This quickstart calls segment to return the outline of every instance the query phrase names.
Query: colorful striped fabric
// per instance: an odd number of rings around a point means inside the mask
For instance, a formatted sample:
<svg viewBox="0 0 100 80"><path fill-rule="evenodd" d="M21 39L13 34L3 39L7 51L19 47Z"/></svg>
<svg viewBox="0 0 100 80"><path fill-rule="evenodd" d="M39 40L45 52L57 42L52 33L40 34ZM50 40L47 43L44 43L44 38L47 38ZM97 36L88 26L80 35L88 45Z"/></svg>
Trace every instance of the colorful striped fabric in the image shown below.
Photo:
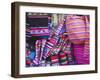
<svg viewBox="0 0 100 80"><path fill-rule="evenodd" d="M89 38L88 33L89 35L89 27L87 27L86 22L87 24L85 16L81 16L71 15L67 15L66 20L66 28L68 32L69 37L72 43L73 42L75 44L80 44L85 42L85 39ZM77 40L78 38L78 42ZM87 30L87 31L86 32L86 30ZM87 35L86 36L86 34L87 34Z"/></svg>
<svg viewBox="0 0 100 80"><path fill-rule="evenodd" d="M88 39L89 40L85 40L84 53L84 57L83 55L84 59L84 63L89 64L90 62L90 53L89 55L90 51L90 40ZM89 32L89 20L87 16L85 16L86 28L86 32ZM90 35L90 34L86 34L86 35L89 39Z"/></svg>
<svg viewBox="0 0 100 80"><path fill-rule="evenodd" d="M83 64L84 62L84 57L83 59L84 51L84 44L74 44L73 46L74 50L73 48L74 52L75 59L77 64Z"/></svg>
<svg viewBox="0 0 100 80"><path fill-rule="evenodd" d="M36 48L35 50L36 54L35 60L32 61L37 64L38 63L39 63L41 56L41 42L42 44L41 40L37 40L35 44Z"/></svg>
<svg viewBox="0 0 100 80"><path fill-rule="evenodd" d="M45 35L49 36L49 29L46 27L41 28L43 27L36 28L32 28L31 26L30 30L30 34L33 36L45 36Z"/></svg>
<svg viewBox="0 0 100 80"><path fill-rule="evenodd" d="M51 64L54 65L59 65L59 59L58 54L54 55L53 55L49 58L51 58Z"/></svg>
<svg viewBox="0 0 100 80"><path fill-rule="evenodd" d="M60 65L68 65L68 62L66 53L59 53Z"/></svg>
<svg viewBox="0 0 100 80"><path fill-rule="evenodd" d="M89 53L89 23L88 16L80 16L72 15L68 15L66 19L66 26L67 24L66 28L68 32L68 35L70 40L74 45L73 46L74 50L74 54L77 64L89 64L89 58L90 60L89 56L90 58Z"/></svg>
<svg viewBox="0 0 100 80"><path fill-rule="evenodd" d="M89 54L89 45L86 41L85 44L74 44L73 46L74 50L74 54L77 64L89 64L90 57L89 59L90 55Z"/></svg>
<svg viewBox="0 0 100 80"><path fill-rule="evenodd" d="M46 43L44 50L44 52L43 56L45 59L49 56L51 55L50 50L56 45L57 41L57 40L53 38L49 38Z"/></svg>
<svg viewBox="0 0 100 80"><path fill-rule="evenodd" d="M89 55L90 51L90 47L89 44L90 46L89 42L90 44L89 40L87 41L85 41L84 52L83 59L84 57L84 62L85 64L89 64L90 62L90 53Z"/></svg>

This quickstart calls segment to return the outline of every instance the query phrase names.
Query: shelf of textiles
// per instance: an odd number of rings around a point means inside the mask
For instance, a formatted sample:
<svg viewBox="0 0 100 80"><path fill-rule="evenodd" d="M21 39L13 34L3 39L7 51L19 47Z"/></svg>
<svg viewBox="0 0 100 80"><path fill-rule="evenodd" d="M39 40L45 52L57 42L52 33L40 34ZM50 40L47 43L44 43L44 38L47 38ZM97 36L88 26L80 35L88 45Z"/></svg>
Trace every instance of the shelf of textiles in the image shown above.
<svg viewBox="0 0 100 80"><path fill-rule="evenodd" d="M26 67L32 67L56 66L74 65L87 64L89 64L89 46L86 46L90 43L85 41L89 41L89 37L86 37L89 35L89 27L85 27L88 26L89 26L89 16L87 15L77 15L63 14L41 13L37 13L27 12L26 15ZM83 32L85 28L85 32L81 34L85 34L85 36L82 35L82 36L84 38L77 37L74 39L73 39L74 37L70 35L72 34L78 34L75 32L81 31L81 33L83 29ZM87 51L88 54L85 54L85 58L83 53L87 53L83 51ZM77 28L77 24L79 28L80 26L80 30L78 29ZM74 30L70 28L74 27ZM81 35L77 35L79 36L81 36ZM84 44L87 43L87 45ZM72 33L70 32L73 31ZM87 23L86 21L87 19ZM83 23L84 21L84 25ZM82 30L81 28L82 26ZM87 29L88 31L86 31ZM88 50L85 50L86 49Z"/></svg>

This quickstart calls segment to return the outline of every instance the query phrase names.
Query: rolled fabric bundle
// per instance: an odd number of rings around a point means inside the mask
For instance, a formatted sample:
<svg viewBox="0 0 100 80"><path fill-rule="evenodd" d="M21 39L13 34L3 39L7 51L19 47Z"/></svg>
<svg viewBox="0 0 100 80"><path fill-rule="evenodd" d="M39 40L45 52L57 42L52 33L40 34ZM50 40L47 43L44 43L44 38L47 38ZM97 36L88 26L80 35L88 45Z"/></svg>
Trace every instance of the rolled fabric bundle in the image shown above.
<svg viewBox="0 0 100 80"><path fill-rule="evenodd" d="M86 38L87 38L89 37L85 35L89 32L86 32L86 26L84 16L71 15L67 15L66 20L66 28L68 33L69 39L70 39L72 43L76 44L80 44L84 43Z"/></svg>
<svg viewBox="0 0 100 80"><path fill-rule="evenodd" d="M59 53L60 65L68 65L68 62L66 53L60 52L62 53Z"/></svg>
<svg viewBox="0 0 100 80"><path fill-rule="evenodd" d="M73 43L74 53L77 64L89 64L89 23L88 16L83 16L71 15L67 15L66 20L66 27L68 34L68 36L71 42Z"/></svg>
<svg viewBox="0 0 100 80"><path fill-rule="evenodd" d="M41 40L36 40L35 45L36 48L35 49L36 55L34 60L32 61L37 65L38 65L40 60L41 54Z"/></svg>
<svg viewBox="0 0 100 80"><path fill-rule="evenodd" d="M41 42L41 50L40 54L41 52L40 57L40 62L42 60L44 48L45 48L46 42L47 40L46 39L42 39Z"/></svg>
<svg viewBox="0 0 100 80"><path fill-rule="evenodd" d="M75 61L73 54L72 46L71 42L68 41L68 43L67 41L62 50L67 56L68 64L68 65L72 65L76 64Z"/></svg>
<svg viewBox="0 0 100 80"><path fill-rule="evenodd" d="M59 59L58 54L54 55L53 55L49 58L51 58L51 65L54 66L58 66L59 64Z"/></svg>

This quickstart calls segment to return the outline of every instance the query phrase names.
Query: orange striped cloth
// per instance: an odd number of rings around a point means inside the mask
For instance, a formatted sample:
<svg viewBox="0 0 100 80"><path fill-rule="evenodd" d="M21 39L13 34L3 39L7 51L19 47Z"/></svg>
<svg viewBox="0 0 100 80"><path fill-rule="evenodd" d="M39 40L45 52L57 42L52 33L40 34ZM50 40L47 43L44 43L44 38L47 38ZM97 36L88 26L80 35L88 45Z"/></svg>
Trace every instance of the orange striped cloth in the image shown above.
<svg viewBox="0 0 100 80"><path fill-rule="evenodd" d="M68 32L68 34L71 41L76 44L84 43L86 39L88 39L90 37L88 35L89 34L89 27L88 28L86 24L87 22L85 22L85 16L76 16L76 15L69 15L66 17L66 25L68 26L66 28ZM86 27L87 27L87 28ZM87 31L86 31L87 30Z"/></svg>
<svg viewBox="0 0 100 80"><path fill-rule="evenodd" d="M75 45L76 44L77 45L84 44L84 49L82 54L81 52L82 56L81 56L83 60L83 63L89 64L89 21L88 16L83 15L85 16L71 15L67 15L66 20L66 29L68 33L68 36L71 42ZM78 54L78 52L75 52L75 54Z"/></svg>

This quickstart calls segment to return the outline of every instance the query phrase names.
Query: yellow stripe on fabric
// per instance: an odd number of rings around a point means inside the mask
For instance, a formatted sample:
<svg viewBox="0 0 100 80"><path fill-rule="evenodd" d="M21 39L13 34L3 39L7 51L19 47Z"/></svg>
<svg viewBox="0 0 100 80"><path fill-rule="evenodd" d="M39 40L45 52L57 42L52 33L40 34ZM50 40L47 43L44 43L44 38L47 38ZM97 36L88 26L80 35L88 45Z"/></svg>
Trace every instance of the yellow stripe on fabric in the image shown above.
<svg viewBox="0 0 100 80"><path fill-rule="evenodd" d="M74 32L81 31L85 31L85 27L81 27L77 28L73 28L69 29L69 31Z"/></svg>
<svg viewBox="0 0 100 80"><path fill-rule="evenodd" d="M74 28L78 28L85 27L85 25L78 25L74 26L75 25L71 26L68 26L67 28L68 30Z"/></svg>
<svg viewBox="0 0 100 80"><path fill-rule="evenodd" d="M68 31L68 34L79 34L83 33L86 34L86 31L84 31L72 32Z"/></svg>
<svg viewBox="0 0 100 80"><path fill-rule="evenodd" d="M72 36L68 38L73 39L78 39L76 38L80 39L84 39L89 37L83 36L73 36L72 38Z"/></svg>
<svg viewBox="0 0 100 80"><path fill-rule="evenodd" d="M67 24L75 23L79 22L84 23L84 20L78 19L74 19L76 20L67 20L66 23Z"/></svg>

